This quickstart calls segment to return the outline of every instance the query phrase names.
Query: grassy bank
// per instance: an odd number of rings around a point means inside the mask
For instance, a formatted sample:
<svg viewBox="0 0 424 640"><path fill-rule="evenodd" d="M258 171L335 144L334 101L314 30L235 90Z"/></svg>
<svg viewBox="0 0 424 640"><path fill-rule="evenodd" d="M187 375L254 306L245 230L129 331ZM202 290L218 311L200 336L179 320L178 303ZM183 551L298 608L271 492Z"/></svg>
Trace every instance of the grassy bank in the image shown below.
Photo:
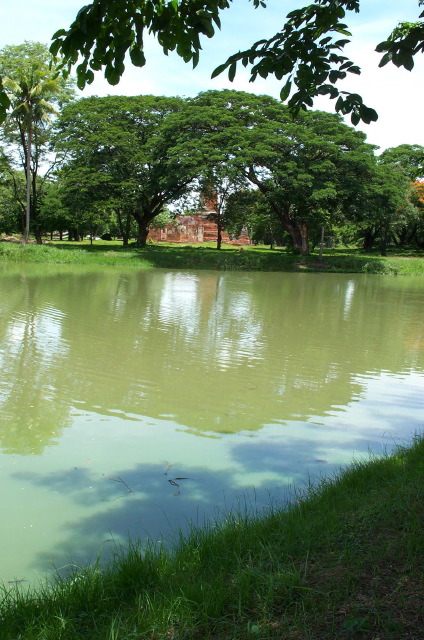
<svg viewBox="0 0 424 640"><path fill-rule="evenodd" d="M424 255L405 253L397 255L389 255L383 258L376 254L363 255L359 250L346 248L325 250L322 263L315 254L302 258L283 249L271 249L263 247L242 247L226 246L219 252L212 245L187 245L149 244L144 250L134 246L124 247L117 243L107 243L99 241L91 245L87 243L54 243L38 246L30 244L25 247L10 242L0 242L0 264L10 262L17 263L86 264L132 266L143 268L159 267L166 268L191 269L278 271L300 272L305 271L352 273L368 273L398 275L424 275Z"/></svg>
<svg viewBox="0 0 424 640"><path fill-rule="evenodd" d="M174 554L152 548L142 556L137 546L131 546L106 569L93 568L54 585L33 591L3 590L0 608L0 636L2 640L134 640L143 638L177 640L243 640L247 638L262 640L317 640L369 638L375 640L420 640L424 625L424 439L416 439L410 447L400 448L392 455L355 464L336 478L304 492L297 502L285 510L276 510L259 519L233 515L224 524L194 531L178 544Z"/></svg>

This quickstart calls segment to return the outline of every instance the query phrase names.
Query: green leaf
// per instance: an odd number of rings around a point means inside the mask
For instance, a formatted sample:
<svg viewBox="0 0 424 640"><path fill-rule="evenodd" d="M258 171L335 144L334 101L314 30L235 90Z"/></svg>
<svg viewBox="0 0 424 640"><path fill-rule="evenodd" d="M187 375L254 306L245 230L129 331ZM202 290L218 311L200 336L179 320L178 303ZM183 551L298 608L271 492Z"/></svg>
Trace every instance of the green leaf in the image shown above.
<svg viewBox="0 0 424 640"><path fill-rule="evenodd" d="M228 73L228 77L231 82L234 80L236 73L236 62L234 62L230 65Z"/></svg>
<svg viewBox="0 0 424 640"><path fill-rule="evenodd" d="M344 39L337 41L334 43L333 48L343 49L346 45L350 43L350 40Z"/></svg>
<svg viewBox="0 0 424 640"><path fill-rule="evenodd" d="M85 74L83 73L78 73L77 71L77 87L82 91L85 87L86 82L85 81Z"/></svg>
<svg viewBox="0 0 424 640"><path fill-rule="evenodd" d="M54 33L52 37L52 40L55 40L59 38L67 35L67 33L64 29L60 29Z"/></svg>
<svg viewBox="0 0 424 640"><path fill-rule="evenodd" d="M87 70L85 75L87 84L91 84L94 81L95 77L95 76L92 70Z"/></svg>
<svg viewBox="0 0 424 640"><path fill-rule="evenodd" d="M339 71L337 70L331 70L329 74L329 79L332 84L336 83L340 78L341 76Z"/></svg>
<svg viewBox="0 0 424 640"><path fill-rule="evenodd" d="M121 75L116 68L112 67L106 67L105 72L105 77L109 84L113 85L114 86L118 84L120 80L121 76Z"/></svg>
<svg viewBox="0 0 424 640"><path fill-rule="evenodd" d="M0 105L6 109L10 106L10 100L7 95L4 89L5 88L1 86L1 81L0 83Z"/></svg>
<svg viewBox="0 0 424 640"><path fill-rule="evenodd" d="M359 105L363 103L363 98L358 94L345 92L347 95L346 101L350 104L357 104Z"/></svg>
<svg viewBox="0 0 424 640"><path fill-rule="evenodd" d="M366 105L362 105L360 108L359 112L360 116L361 119L364 123L369 124L374 121L378 121L378 116L377 112L373 109L365 106Z"/></svg>
<svg viewBox="0 0 424 640"><path fill-rule="evenodd" d="M290 79L289 78L281 90L280 93L280 100L284 102L288 97L290 95L292 83Z"/></svg>
<svg viewBox="0 0 424 640"><path fill-rule="evenodd" d="M376 46L375 50L376 52L380 52L387 51L389 47L391 47L393 43L392 43L389 41L383 41Z"/></svg>
<svg viewBox="0 0 424 640"><path fill-rule="evenodd" d="M60 40L56 40L51 44L50 49L49 49L52 55L55 56L57 55L61 46L61 42Z"/></svg>
<svg viewBox="0 0 424 640"><path fill-rule="evenodd" d="M358 113L355 111L353 111L351 117L351 121L354 126L355 126L359 123L361 118L360 117L359 113Z"/></svg>
<svg viewBox="0 0 424 640"><path fill-rule="evenodd" d="M143 67L146 63L146 59L143 50L137 47L133 47L135 48L130 49L130 57L132 64L133 64L138 67Z"/></svg>
<svg viewBox="0 0 424 640"><path fill-rule="evenodd" d="M336 112L342 111L343 114L344 102L344 100L342 96L339 96L339 97L336 103L335 108Z"/></svg>
<svg viewBox="0 0 424 640"><path fill-rule="evenodd" d="M228 66L227 63L225 63L220 65L212 72L211 77L212 79L216 77L222 73L227 67Z"/></svg>
<svg viewBox="0 0 424 640"><path fill-rule="evenodd" d="M90 67L94 70L97 71L101 69L102 68L102 64L100 60L92 59L90 63Z"/></svg>
<svg viewBox="0 0 424 640"><path fill-rule="evenodd" d="M335 99L339 94L339 90L335 87L330 85L321 85L318 89L317 91L318 95L329 95L331 99Z"/></svg>
<svg viewBox="0 0 424 640"><path fill-rule="evenodd" d="M381 58L381 59L378 66L381 67L385 66L386 64L392 60L392 53L388 52Z"/></svg>
<svg viewBox="0 0 424 640"><path fill-rule="evenodd" d="M409 54L405 54L402 61L402 66L404 66L407 70L411 71L413 69L414 65L414 61L413 56Z"/></svg>

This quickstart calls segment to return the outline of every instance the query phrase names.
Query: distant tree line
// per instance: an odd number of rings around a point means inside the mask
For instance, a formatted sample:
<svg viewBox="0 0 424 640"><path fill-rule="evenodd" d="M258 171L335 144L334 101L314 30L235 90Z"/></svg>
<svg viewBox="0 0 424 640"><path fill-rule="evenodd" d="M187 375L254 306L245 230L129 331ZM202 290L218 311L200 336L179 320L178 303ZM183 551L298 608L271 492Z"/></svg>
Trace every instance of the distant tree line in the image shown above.
<svg viewBox="0 0 424 640"><path fill-rule="evenodd" d="M254 242L287 245L305 255L320 241L324 230L327 241L362 245L368 251L378 244L383 255L389 245L424 247L424 148L418 145L404 145L376 154L376 148L366 142L366 135L345 124L339 115L316 111L301 111L296 115L276 99L237 91L209 91L192 98L145 96L115 96L75 99L72 80L59 77L47 47L35 42L0 50L0 73L11 104L1 129L0 182L0 234L22 233L26 243L30 231L40 243L44 234L67 232L70 239L106 234L145 245L151 223L166 224L170 209L181 211L201 193L213 192L217 203L215 217L220 235L223 229L235 237L246 226Z"/></svg>

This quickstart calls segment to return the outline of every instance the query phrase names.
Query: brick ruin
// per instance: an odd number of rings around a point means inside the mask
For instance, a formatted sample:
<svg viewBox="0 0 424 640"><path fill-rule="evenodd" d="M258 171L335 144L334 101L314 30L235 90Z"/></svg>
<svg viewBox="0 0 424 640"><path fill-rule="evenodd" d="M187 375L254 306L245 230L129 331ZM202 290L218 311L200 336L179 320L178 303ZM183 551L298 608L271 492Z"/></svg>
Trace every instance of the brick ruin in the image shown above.
<svg viewBox="0 0 424 640"><path fill-rule="evenodd" d="M216 212L216 199L212 198L203 197L196 213L189 215L180 215L176 217L175 221L170 223L163 229L156 229L150 228L148 238L156 242L189 243L201 243L210 241L217 242L217 223L211 218ZM243 229L239 237L233 239L224 231L222 231L222 242L226 244L236 245L250 245L251 243L247 230Z"/></svg>

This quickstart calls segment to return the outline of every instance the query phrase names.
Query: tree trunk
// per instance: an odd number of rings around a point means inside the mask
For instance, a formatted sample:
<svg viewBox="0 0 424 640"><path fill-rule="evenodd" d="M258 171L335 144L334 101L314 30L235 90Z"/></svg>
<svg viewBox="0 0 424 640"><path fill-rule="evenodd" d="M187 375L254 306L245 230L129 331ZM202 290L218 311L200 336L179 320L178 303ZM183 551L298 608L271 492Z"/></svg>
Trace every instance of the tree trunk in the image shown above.
<svg viewBox="0 0 424 640"><path fill-rule="evenodd" d="M117 209L116 211L119 230L123 240L123 246L128 246L131 227L131 215L129 211L125 215L125 223L124 221L120 209Z"/></svg>
<svg viewBox="0 0 424 640"><path fill-rule="evenodd" d="M129 242L130 233L131 227L131 215L128 211L126 214L125 227L122 233L123 241L123 246L128 246Z"/></svg>
<svg viewBox="0 0 424 640"><path fill-rule="evenodd" d="M36 240L36 244L41 245L42 243L42 235L40 227L36 227L34 231L35 238Z"/></svg>
<svg viewBox="0 0 424 640"><path fill-rule="evenodd" d="M385 256L387 255L387 229L383 229L381 233L380 248L380 255L384 257Z"/></svg>
<svg viewBox="0 0 424 640"><path fill-rule="evenodd" d="M217 250L220 250L222 245L222 222L220 214L218 214L217 223L217 247L216 245Z"/></svg>
<svg viewBox="0 0 424 640"><path fill-rule="evenodd" d="M301 252L304 256L309 254L309 232L308 227L306 223L299 223L299 225L301 236Z"/></svg>
<svg viewBox="0 0 424 640"><path fill-rule="evenodd" d="M318 261L321 263L322 263L323 259L323 247L325 235L325 228L323 225L321 228L321 233L320 248Z"/></svg>
<svg viewBox="0 0 424 640"><path fill-rule="evenodd" d="M416 229L413 239L415 243L420 249L424 249L424 241L423 239L419 237L418 229Z"/></svg>
<svg viewBox="0 0 424 640"><path fill-rule="evenodd" d="M308 228L306 223L298 223L290 221L290 223L284 225L286 230L291 235L295 249L296 249L303 255L309 255L309 245Z"/></svg>
<svg viewBox="0 0 424 640"><path fill-rule="evenodd" d="M22 236L22 243L24 238L25 230L26 210L27 209L21 207L20 212L20 224Z"/></svg>
<svg viewBox="0 0 424 640"><path fill-rule="evenodd" d="M145 247L146 245L147 238L149 231L148 227L144 224L139 222L138 226L138 230L136 240L136 244L141 247Z"/></svg>
<svg viewBox="0 0 424 640"><path fill-rule="evenodd" d="M372 232L369 228L364 231L364 243L363 245L364 251L371 251L373 247L376 235L377 235L376 232Z"/></svg>
<svg viewBox="0 0 424 640"><path fill-rule="evenodd" d="M304 222L299 222L289 216L289 207L285 213L275 207L273 208L286 232L288 232L292 239L294 247L298 251L303 255L309 255L309 232L307 224Z"/></svg>
<svg viewBox="0 0 424 640"><path fill-rule="evenodd" d="M294 247L297 251L303 255L309 255L309 231L307 223L299 221L291 215L292 206L289 202L283 203L273 202L272 199L268 199L268 203L280 221L284 229L288 232L292 239ZM267 189L258 182L254 183L258 185L258 186L262 193L266 195Z"/></svg>
<svg viewBox="0 0 424 640"><path fill-rule="evenodd" d="M28 131L27 145L26 154L26 203L25 224L23 242L24 247L28 242L29 236L30 218L31 196L31 158L32 136L32 123L30 123Z"/></svg>

